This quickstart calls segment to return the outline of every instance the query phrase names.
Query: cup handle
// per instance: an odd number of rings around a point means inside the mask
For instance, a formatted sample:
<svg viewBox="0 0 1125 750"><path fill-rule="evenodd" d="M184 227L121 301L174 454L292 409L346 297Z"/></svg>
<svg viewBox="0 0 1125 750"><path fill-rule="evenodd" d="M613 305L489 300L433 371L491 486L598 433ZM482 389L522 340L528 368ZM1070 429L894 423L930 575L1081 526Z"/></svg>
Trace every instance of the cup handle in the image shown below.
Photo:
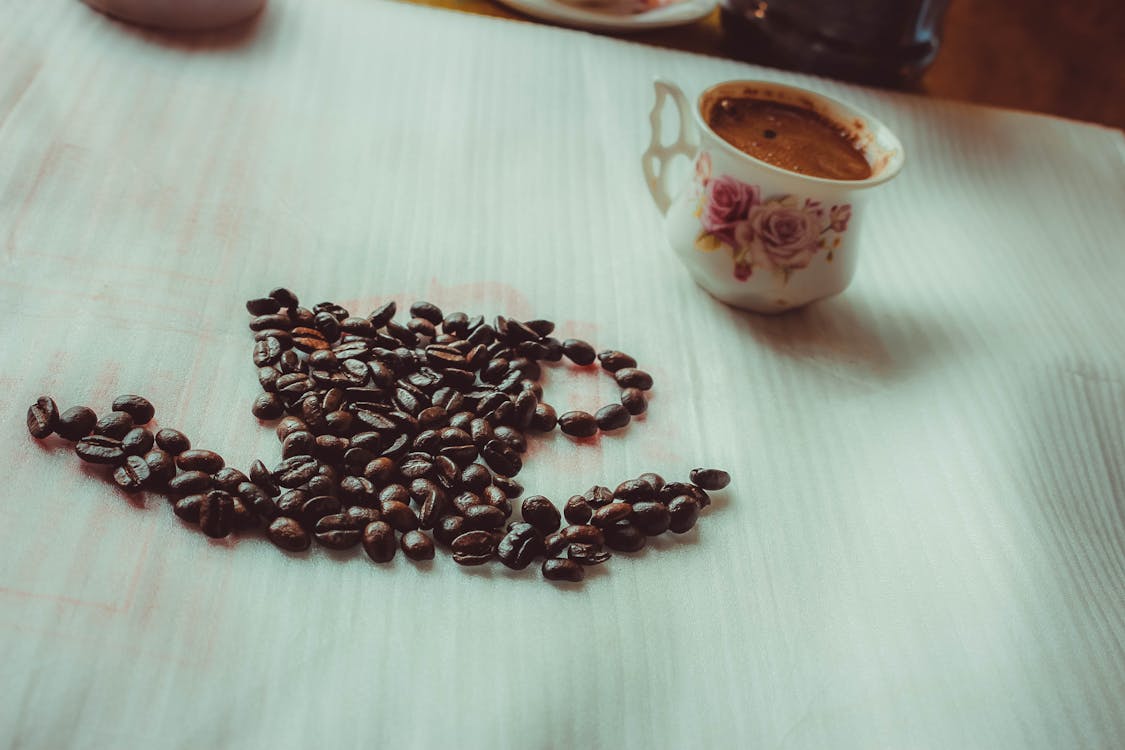
<svg viewBox="0 0 1125 750"><path fill-rule="evenodd" d="M692 124L690 105L682 90L670 81L658 78L654 80L656 99L649 116L650 128L650 143L642 158L642 169L653 200L662 214L666 214L672 201L666 182L668 172L667 167L673 156L682 155L691 158L699 148L699 136ZM676 106L678 117L677 138L671 144L661 145L660 138L664 105L668 97L672 98Z"/></svg>

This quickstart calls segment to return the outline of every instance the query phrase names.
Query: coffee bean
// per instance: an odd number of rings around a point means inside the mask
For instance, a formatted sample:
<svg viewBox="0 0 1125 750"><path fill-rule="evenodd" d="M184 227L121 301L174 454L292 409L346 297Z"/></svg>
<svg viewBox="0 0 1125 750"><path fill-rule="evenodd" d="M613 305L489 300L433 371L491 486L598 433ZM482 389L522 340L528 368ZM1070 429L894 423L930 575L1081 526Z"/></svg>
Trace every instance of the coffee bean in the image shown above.
<svg viewBox="0 0 1125 750"><path fill-rule="evenodd" d="M507 444L497 439L491 439L481 448L480 454L490 469L496 473L509 477L518 474L522 467L522 461L518 453Z"/></svg>
<svg viewBox="0 0 1125 750"><path fill-rule="evenodd" d="M200 510L205 500L205 494L193 494L178 499L173 505L173 513L182 520L189 523L198 523L200 515Z"/></svg>
<svg viewBox="0 0 1125 750"><path fill-rule="evenodd" d="M570 543L562 532L556 532L546 536L544 540L545 549L544 553L548 558L556 557L566 550Z"/></svg>
<svg viewBox="0 0 1125 750"><path fill-rule="evenodd" d="M141 491L149 481L151 473L148 465L142 456L130 455L125 458L124 462L115 468L113 472L113 479L116 484L127 492L133 493Z"/></svg>
<svg viewBox="0 0 1125 750"><path fill-rule="evenodd" d="M56 403L48 396L41 396L28 408L26 420L27 428L32 437L39 439L46 438L54 432L59 419L59 414Z"/></svg>
<svg viewBox="0 0 1125 750"><path fill-rule="evenodd" d="M405 455L399 465L399 469L402 475L409 479L413 479L423 477L428 475L434 470L434 457L426 453L414 452Z"/></svg>
<svg viewBox="0 0 1125 750"><path fill-rule="evenodd" d="M231 495L221 490L212 490L205 495L199 511L199 525L204 534L212 538L223 538L231 532L234 519L233 499Z"/></svg>
<svg viewBox="0 0 1125 750"><path fill-rule="evenodd" d="M538 400L534 393L530 391L524 391L518 395L514 402L515 414L515 426L521 429L526 429L530 426L535 414Z"/></svg>
<svg viewBox="0 0 1125 750"><path fill-rule="evenodd" d="M435 548L432 540L422 531L414 530L404 533L400 540L400 545L403 552L409 559L416 561L432 560L435 555Z"/></svg>
<svg viewBox="0 0 1125 750"><path fill-rule="evenodd" d="M666 503L670 503L672 499L681 495L685 495L694 499L701 509L709 506L711 501L709 495L701 488L691 483L679 482L669 482L658 492L657 499Z"/></svg>
<svg viewBox="0 0 1125 750"><path fill-rule="evenodd" d="M333 479L329 476L317 475L313 476L308 482L300 486L309 496L314 497L324 495L336 497L338 492Z"/></svg>
<svg viewBox="0 0 1125 750"><path fill-rule="evenodd" d="M396 302L392 300L379 307L368 316L368 319L376 329L384 327L394 316L397 310Z"/></svg>
<svg viewBox="0 0 1125 750"><path fill-rule="evenodd" d="M643 414L647 408L647 400L643 391L637 388L625 388L621 393L621 403L628 413L633 416Z"/></svg>
<svg viewBox="0 0 1125 750"><path fill-rule="evenodd" d="M297 431L288 435L282 443L281 452L282 459L288 459L297 456L312 456L316 449L316 437L311 432L305 431Z"/></svg>
<svg viewBox="0 0 1125 750"><path fill-rule="evenodd" d="M599 485L594 485L585 492L583 496L587 503L593 508L597 508L607 504L614 500L614 492L607 487Z"/></svg>
<svg viewBox="0 0 1125 750"><path fill-rule="evenodd" d="M558 417L558 427L566 435L578 438L588 438L597 433L598 427L594 416L585 411L575 410L564 413Z"/></svg>
<svg viewBox="0 0 1125 750"><path fill-rule="evenodd" d="M527 449L527 445L526 438L523 433L512 427L502 425L494 428L495 439L500 440L518 453L525 453Z"/></svg>
<svg viewBox="0 0 1125 750"><path fill-rule="evenodd" d="M609 560L613 556L599 545L580 543L574 543L569 545L567 552L569 559L583 566L589 566L601 564Z"/></svg>
<svg viewBox="0 0 1125 750"><path fill-rule="evenodd" d="M122 412L111 411L97 420L94 427L94 434L110 437L120 441L128 431L133 428L133 420L129 414Z"/></svg>
<svg viewBox="0 0 1125 750"><path fill-rule="evenodd" d="M605 529L605 544L614 550L626 552L637 552L646 545L646 536L637 528L627 521L622 521Z"/></svg>
<svg viewBox="0 0 1125 750"><path fill-rule="evenodd" d="M271 335L255 342L252 351L252 360L255 365L263 369L268 368L280 374L280 371L271 366L277 363L285 349L278 337ZM267 379L276 385L276 376ZM264 385L265 381L260 374L259 379Z"/></svg>
<svg viewBox="0 0 1125 750"><path fill-rule="evenodd" d="M464 489L475 492L479 492L489 485L492 480L492 476L486 467L476 462L465 467L462 471L460 477L461 485Z"/></svg>
<svg viewBox="0 0 1125 750"><path fill-rule="evenodd" d="M246 309L252 315L264 315L277 313L280 309L280 303L275 299L268 297L248 300L246 303Z"/></svg>
<svg viewBox="0 0 1125 750"><path fill-rule="evenodd" d="M689 476L692 483L704 490L716 491L724 489L730 482L730 477L728 472L718 469L695 468L691 471Z"/></svg>
<svg viewBox="0 0 1125 750"><path fill-rule="evenodd" d="M665 480L658 474L651 472L646 472L638 476L639 480L647 482L652 487L655 492L659 492L665 484Z"/></svg>
<svg viewBox="0 0 1125 750"><path fill-rule="evenodd" d="M336 497L329 495L316 495L308 499L301 507L298 517L306 526L313 527L323 517L340 513L342 505Z"/></svg>
<svg viewBox="0 0 1125 750"><path fill-rule="evenodd" d="M417 514L407 503L396 500L389 500L381 503L380 509L384 520L392 526L396 531L403 532L409 531L419 528L420 523Z"/></svg>
<svg viewBox="0 0 1125 750"><path fill-rule="evenodd" d="M625 502L612 502L596 510L593 514L590 523L593 525L603 529L610 526L615 523L628 517L632 512L633 506Z"/></svg>
<svg viewBox="0 0 1125 750"><path fill-rule="evenodd" d="M122 446L124 451L130 455L143 455L153 448L154 440L154 436L148 429L141 427L135 427L125 434L122 440Z"/></svg>
<svg viewBox="0 0 1125 750"><path fill-rule="evenodd" d="M247 481L239 484L236 488L235 493L240 501L261 518L267 521L272 521L279 516L281 512L276 503L268 493L254 482Z"/></svg>
<svg viewBox="0 0 1125 750"><path fill-rule="evenodd" d="M475 530L463 533L454 540L451 546L454 560L458 564L467 566L484 564L492 559L496 547L492 535L482 530Z"/></svg>
<svg viewBox="0 0 1125 750"><path fill-rule="evenodd" d="M445 515L440 518L433 529L433 533L436 540L440 543L447 546L451 545L455 539L466 531L463 517L458 515Z"/></svg>
<svg viewBox="0 0 1125 750"><path fill-rule="evenodd" d="M593 363L595 358L595 350L590 344L582 340L570 338L562 341L562 348L564 355L575 364L581 366L587 366Z"/></svg>
<svg viewBox="0 0 1125 750"><path fill-rule="evenodd" d="M203 493L211 489L213 485L211 475L202 471L187 471L179 474L170 479L167 483L168 490L175 493L195 494Z"/></svg>
<svg viewBox="0 0 1125 750"><path fill-rule="evenodd" d="M561 532L567 541L600 545L604 543L604 536L602 530L592 525L571 525L564 528Z"/></svg>
<svg viewBox="0 0 1125 750"><path fill-rule="evenodd" d="M237 494L237 489L240 484L249 481L245 474L239 470L233 467L224 467L212 475L213 486L231 494Z"/></svg>
<svg viewBox="0 0 1125 750"><path fill-rule="evenodd" d="M544 542L540 531L529 523L515 523L508 531L498 544L496 552L498 558L506 567L516 570L521 570L529 566L534 559L544 553Z"/></svg>
<svg viewBox="0 0 1125 750"><path fill-rule="evenodd" d="M153 418L155 414L155 408L146 398L137 395L127 394L116 397L112 403L112 411L127 413L131 418L134 425L141 426L148 424Z"/></svg>
<svg viewBox="0 0 1125 750"><path fill-rule="evenodd" d="M470 531L481 530L490 530L502 527L507 517L500 509L494 506L485 504L477 504L468 507L463 514L465 521L465 528Z"/></svg>
<svg viewBox="0 0 1125 750"><path fill-rule="evenodd" d="M267 536L277 547L290 552L300 552L306 550L310 545L310 539L309 535L302 525L295 519L283 516L279 516L271 521L267 529Z"/></svg>
<svg viewBox="0 0 1125 750"><path fill-rule="evenodd" d="M524 521L530 524L542 534L548 534L557 530L561 524L561 519L559 511L549 499L540 495L536 495L524 499L520 509Z"/></svg>
<svg viewBox="0 0 1125 750"><path fill-rule="evenodd" d="M270 497L274 497L280 494L280 489L274 481L264 463L260 460L256 459L251 465L249 471L249 479L267 493Z"/></svg>
<svg viewBox="0 0 1125 750"><path fill-rule="evenodd" d="M469 508L482 503L480 494L466 491L457 495L452 499L451 504L458 514L463 515Z"/></svg>
<svg viewBox="0 0 1125 750"><path fill-rule="evenodd" d="M323 516L316 521L314 526L313 537L320 545L333 549L341 550L349 548L359 543L362 535L361 529L352 518L345 514L332 514Z"/></svg>
<svg viewBox="0 0 1125 750"><path fill-rule="evenodd" d="M391 501L395 501L407 504L412 500L406 487L400 484L391 484L383 487L379 492L377 499L379 505Z"/></svg>
<svg viewBox="0 0 1125 750"><path fill-rule="evenodd" d="M632 512L629 519L635 527L648 536L655 536L663 533L668 530L671 520L670 511L663 503L649 501L636 503L631 506Z"/></svg>
<svg viewBox="0 0 1125 750"><path fill-rule="evenodd" d="M380 510L376 508L360 506L353 506L346 509L345 513L354 523L357 527L361 529L371 522L382 520L382 515Z"/></svg>
<svg viewBox="0 0 1125 750"><path fill-rule="evenodd" d="M436 305L426 301L419 301L412 304L409 309L409 312L412 317L424 319L435 325L442 323L444 315Z"/></svg>
<svg viewBox="0 0 1125 750"><path fill-rule="evenodd" d="M635 388L644 391L651 389L653 385L652 377L647 372L631 367L627 367L616 371L614 375L617 384L623 388Z"/></svg>
<svg viewBox="0 0 1125 750"><path fill-rule="evenodd" d="M624 481L616 487L613 493L613 497L617 500L630 504L648 501L655 500L657 496L656 490L646 481L638 479Z"/></svg>
<svg viewBox="0 0 1125 750"><path fill-rule="evenodd" d="M55 431L60 437L73 442L85 437L92 432L97 421L97 416L90 408L82 406L76 406L68 409L60 414L55 426Z"/></svg>
<svg viewBox="0 0 1125 750"><path fill-rule="evenodd" d="M162 428L155 434L155 441L157 446L171 455L176 456L191 448L190 440L181 432L177 430L169 428Z"/></svg>
<svg viewBox="0 0 1125 750"><path fill-rule="evenodd" d="M347 505L372 506L376 501L378 491L373 483L364 477L346 476L339 482L339 497Z"/></svg>
<svg viewBox="0 0 1125 750"><path fill-rule="evenodd" d="M498 489L508 498L515 498L520 496L523 492L523 487L518 481L508 477L498 475L493 478L493 486Z"/></svg>
<svg viewBox="0 0 1125 750"><path fill-rule="evenodd" d="M632 357L619 351L613 350L604 350L596 355L602 368L608 372L614 373L624 368L635 368L637 364L636 360Z"/></svg>
<svg viewBox="0 0 1125 750"><path fill-rule="evenodd" d="M145 454L144 458L149 468L150 476L149 483L152 488L163 488L176 475L176 469L174 457L166 451L159 449L154 449Z"/></svg>
<svg viewBox="0 0 1125 750"><path fill-rule="evenodd" d="M563 515L569 524L580 525L588 524L593 514L593 509L585 499L580 495L576 495L569 498L564 506Z"/></svg>
<svg viewBox="0 0 1125 750"><path fill-rule="evenodd" d="M284 404L276 393L267 393L259 394L255 399L251 409L253 415L259 419L264 420L271 420L280 418L284 413Z"/></svg>
<svg viewBox="0 0 1125 750"><path fill-rule="evenodd" d="M274 481L282 487L289 488L294 488L306 483L316 474L318 466L317 461L309 456L298 455L283 460L272 474Z"/></svg>
<svg viewBox="0 0 1125 750"><path fill-rule="evenodd" d="M292 489L281 493L277 499L276 503L281 514L289 517L298 518L301 514L301 510L305 502L311 497L305 490L299 489Z"/></svg>
<svg viewBox="0 0 1125 750"><path fill-rule="evenodd" d="M350 313L345 307L333 302L327 301L315 304L312 309L312 313L322 313L330 315L339 320L343 320L349 317Z"/></svg>
<svg viewBox="0 0 1125 750"><path fill-rule="evenodd" d="M630 413L620 404L613 403L605 406L598 410L594 416L598 427L604 431L609 431L623 428L630 422Z"/></svg>
<svg viewBox="0 0 1125 750"><path fill-rule="evenodd" d="M75 452L82 460L90 463L106 465L116 465L123 461L126 455L124 451L120 440L105 436L93 435L79 439L75 445Z"/></svg>
<svg viewBox="0 0 1125 750"><path fill-rule="evenodd" d="M221 456L213 451L202 449L188 449L177 455L177 464L181 470L187 471L196 470L203 471L209 474L213 474L223 467L225 463Z"/></svg>
<svg viewBox="0 0 1125 750"><path fill-rule="evenodd" d="M385 486L391 478L396 470L395 462L392 459L384 457L379 457L369 462L363 469L363 476L376 486Z"/></svg>
<svg viewBox="0 0 1125 750"><path fill-rule="evenodd" d="M690 530L695 524L698 518L700 510L698 503L692 498L687 496L678 496L671 501L667 507L670 519L668 529L674 533L681 534Z"/></svg>
<svg viewBox="0 0 1125 750"><path fill-rule="evenodd" d="M545 560L541 568L543 576L548 580L555 581L580 582L584 579L584 568L573 560L555 558Z"/></svg>
<svg viewBox="0 0 1125 750"><path fill-rule="evenodd" d="M554 408L549 404L542 402L537 402L536 407L528 428L540 432L549 432L554 429L558 422L558 417Z"/></svg>
<svg viewBox="0 0 1125 750"><path fill-rule="evenodd" d="M376 521L368 524L364 529L362 536L362 544L365 551L372 561L379 563L384 563L392 560L397 549L395 531L390 524L384 521Z"/></svg>

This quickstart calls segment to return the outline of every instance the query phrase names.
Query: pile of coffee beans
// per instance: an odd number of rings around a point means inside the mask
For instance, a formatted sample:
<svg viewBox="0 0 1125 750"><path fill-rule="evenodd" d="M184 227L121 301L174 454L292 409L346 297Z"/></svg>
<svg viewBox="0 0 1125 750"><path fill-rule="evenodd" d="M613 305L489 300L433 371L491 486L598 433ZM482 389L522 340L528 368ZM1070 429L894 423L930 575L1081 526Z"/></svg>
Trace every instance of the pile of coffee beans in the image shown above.
<svg viewBox="0 0 1125 750"><path fill-rule="evenodd" d="M710 502L708 492L724 489L730 476L719 469L694 469L687 482L669 482L651 472L611 487L598 485L568 499L562 510L541 494L525 497L516 476L521 471L529 433L561 432L578 439L624 428L645 409L652 379L627 353L611 350L598 352L585 340L552 338L553 322L445 314L431 302L414 302L405 323L398 323L393 300L363 318L330 301L303 308L294 293L281 287L246 304L255 341L252 356L263 391L250 409L262 421L275 421L282 459L271 467L257 459L246 474L227 465L217 452L192 447L189 437L174 429L149 430L155 411L150 401L134 394L118 397L103 417L81 405L60 413L53 399L43 396L27 410L27 430L38 440L54 435L72 442L80 459L109 467L110 477L125 492L156 491L169 494L176 515L215 539L261 526L273 544L292 553L307 549L312 541L334 550L361 546L374 562L389 562L399 549L411 560L433 559L437 542L461 565L482 565L494 560L518 570L541 560L542 576L553 581L581 581L586 566L604 563L613 551L639 551L651 535L687 532ZM565 359L581 367L598 365L622 387L620 400L595 411L558 412L544 400L539 380L545 366Z"/></svg>

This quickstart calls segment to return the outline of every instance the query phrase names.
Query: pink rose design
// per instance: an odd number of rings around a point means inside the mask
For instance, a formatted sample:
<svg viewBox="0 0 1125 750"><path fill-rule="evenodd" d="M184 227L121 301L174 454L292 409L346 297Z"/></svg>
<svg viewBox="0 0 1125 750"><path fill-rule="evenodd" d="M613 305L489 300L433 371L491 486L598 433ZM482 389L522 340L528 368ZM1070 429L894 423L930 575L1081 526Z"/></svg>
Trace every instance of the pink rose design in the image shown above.
<svg viewBox="0 0 1125 750"><path fill-rule="evenodd" d="M852 210L850 204L844 204L837 206L832 206L830 213L830 229L835 232L841 233L846 231L848 223L851 217Z"/></svg>
<svg viewBox="0 0 1125 750"><path fill-rule="evenodd" d="M706 203L700 219L705 230L732 247L735 247L734 231L737 223L747 218L752 208L760 202L759 188L739 181L729 176L725 175L709 181L707 189Z"/></svg>
<svg viewBox="0 0 1125 750"><path fill-rule="evenodd" d="M816 251L821 230L817 215L802 209L776 201L771 201L754 208L750 215L750 222L766 256L773 265L785 269L806 268Z"/></svg>

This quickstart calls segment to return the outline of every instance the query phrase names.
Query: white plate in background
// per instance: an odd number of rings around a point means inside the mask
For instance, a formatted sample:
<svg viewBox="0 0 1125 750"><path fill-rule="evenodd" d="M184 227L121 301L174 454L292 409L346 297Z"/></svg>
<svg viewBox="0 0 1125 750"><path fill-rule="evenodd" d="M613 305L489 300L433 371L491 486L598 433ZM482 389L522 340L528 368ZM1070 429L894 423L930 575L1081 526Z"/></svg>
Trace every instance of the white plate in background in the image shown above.
<svg viewBox="0 0 1125 750"><path fill-rule="evenodd" d="M717 5L717 0L681 0L662 7L641 13L629 15L605 13L570 5L554 0L497 0L502 4L520 12L538 19L561 25L597 31L624 32L637 32L683 25L697 21L709 15Z"/></svg>

